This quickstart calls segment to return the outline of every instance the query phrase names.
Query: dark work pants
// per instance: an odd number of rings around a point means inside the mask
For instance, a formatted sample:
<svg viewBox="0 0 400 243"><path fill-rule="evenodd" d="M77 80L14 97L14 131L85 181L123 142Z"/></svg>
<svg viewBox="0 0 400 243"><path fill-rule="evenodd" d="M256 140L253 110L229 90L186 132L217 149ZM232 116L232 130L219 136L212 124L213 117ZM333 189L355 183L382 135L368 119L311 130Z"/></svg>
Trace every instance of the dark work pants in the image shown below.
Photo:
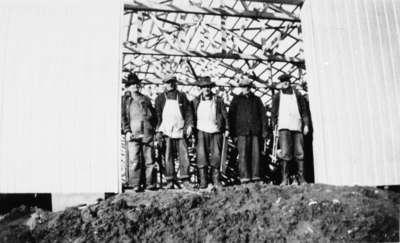
<svg viewBox="0 0 400 243"><path fill-rule="evenodd" d="M197 134L197 144L196 148L197 152L197 164L199 169L204 168L210 165L214 168L219 169L220 165L221 156L222 142L222 133L209 133L198 130Z"/></svg>
<svg viewBox="0 0 400 243"><path fill-rule="evenodd" d="M251 180L260 180L260 138L257 136L252 136L238 136L237 144L239 155L239 166L240 178L241 182L248 182Z"/></svg>
<svg viewBox="0 0 400 243"><path fill-rule="evenodd" d="M301 132L295 131L290 131L285 129L279 131L279 144L281 152L280 157L282 159L286 161L291 161L294 157L297 161L301 161L304 159L303 142L303 135Z"/></svg>
<svg viewBox="0 0 400 243"><path fill-rule="evenodd" d="M129 156L128 174L127 176L129 184L134 187L139 186L142 173L143 168L144 169L146 180L146 185L149 186L154 184L154 174L155 166L153 158L153 148L152 150L153 142L153 136L148 136L140 139L136 139L132 141L129 141L128 146L129 153L128 158ZM144 156L141 158L140 152Z"/></svg>
<svg viewBox="0 0 400 243"><path fill-rule="evenodd" d="M175 169L174 159L177 157L179 158L179 163L180 179L184 180L189 178L189 162L187 145L185 139L177 139L166 137L165 136L166 152L165 150L166 169L166 173L165 177L168 182L174 179Z"/></svg>

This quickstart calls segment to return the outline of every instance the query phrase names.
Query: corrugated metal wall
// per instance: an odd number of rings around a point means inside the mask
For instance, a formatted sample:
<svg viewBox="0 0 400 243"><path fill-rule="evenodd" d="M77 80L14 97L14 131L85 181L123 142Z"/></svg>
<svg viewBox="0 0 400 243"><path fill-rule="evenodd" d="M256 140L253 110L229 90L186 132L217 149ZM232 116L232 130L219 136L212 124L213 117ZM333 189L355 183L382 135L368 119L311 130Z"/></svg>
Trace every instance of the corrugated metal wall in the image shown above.
<svg viewBox="0 0 400 243"><path fill-rule="evenodd" d="M31 192L60 192L64 193L103 192L115 192L119 190L119 168L120 98L119 92L120 58L120 27L122 11L121 1L84 1L72 0L54 1L46 0L32 1L28 0L18 1L0 1L0 193Z"/></svg>
<svg viewBox="0 0 400 243"><path fill-rule="evenodd" d="M387 185L400 184L400 0L306 0L303 9L302 21L304 32L305 53L308 76L311 107L315 131L314 137L315 171L316 182L343 185Z"/></svg>

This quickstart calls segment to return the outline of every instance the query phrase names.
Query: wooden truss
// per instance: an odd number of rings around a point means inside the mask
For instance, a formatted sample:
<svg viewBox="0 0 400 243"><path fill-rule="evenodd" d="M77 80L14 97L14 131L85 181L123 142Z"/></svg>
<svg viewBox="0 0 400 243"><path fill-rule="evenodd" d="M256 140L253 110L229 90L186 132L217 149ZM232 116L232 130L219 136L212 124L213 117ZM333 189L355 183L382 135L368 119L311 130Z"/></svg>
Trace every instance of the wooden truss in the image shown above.
<svg viewBox="0 0 400 243"><path fill-rule="evenodd" d="M181 76L182 84L190 86L194 84L199 76L207 75L212 77L222 87L231 87L236 85L236 78L243 73L250 74L253 79L261 88L257 91L259 95L269 97L272 82L276 80L276 76L285 73L289 73L301 83L305 66L302 53L301 29L299 15L303 0L182 0L178 1L174 0L135 0L124 3L124 13L123 72L136 72L140 78L154 84L159 83L165 74L172 72ZM268 97L265 102L271 102Z"/></svg>

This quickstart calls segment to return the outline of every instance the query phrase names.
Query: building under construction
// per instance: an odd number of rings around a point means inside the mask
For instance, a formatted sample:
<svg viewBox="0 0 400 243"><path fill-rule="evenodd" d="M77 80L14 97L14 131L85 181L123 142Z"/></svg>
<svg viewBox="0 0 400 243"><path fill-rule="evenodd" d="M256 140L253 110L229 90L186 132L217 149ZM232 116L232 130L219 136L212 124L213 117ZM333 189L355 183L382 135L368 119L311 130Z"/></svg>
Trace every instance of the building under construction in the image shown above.
<svg viewBox="0 0 400 243"><path fill-rule="evenodd" d="M229 103L235 93L239 76L245 73L251 77L255 93L266 107L270 106L277 77L284 73L292 76L298 89L308 95L313 122L313 182L337 185L361 185L376 186L400 184L400 138L395 135L400 125L400 2L393 0L219 0L194 1L189 0L84 1L60 1L56 3L46 0L36 2L7 0L0 2L0 194L29 193L53 194L53 201L61 200L65 206L86 200L81 195L91 195L95 198L106 193L120 193L123 177L121 171L125 157L120 131L122 82L129 72L136 72L144 84L143 92L153 98L160 91L162 78L169 73L174 73L179 81L179 89L192 99L199 91L195 84L199 77L207 75L217 84L216 91ZM66 203L66 197L75 199Z"/></svg>

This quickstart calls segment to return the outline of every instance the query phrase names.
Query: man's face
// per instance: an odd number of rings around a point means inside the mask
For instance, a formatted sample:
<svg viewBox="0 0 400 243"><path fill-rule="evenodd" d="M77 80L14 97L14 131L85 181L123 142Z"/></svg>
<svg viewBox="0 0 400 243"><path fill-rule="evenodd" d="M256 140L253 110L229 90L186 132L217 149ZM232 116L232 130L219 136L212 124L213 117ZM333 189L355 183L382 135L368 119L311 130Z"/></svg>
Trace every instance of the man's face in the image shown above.
<svg viewBox="0 0 400 243"><path fill-rule="evenodd" d="M207 87L202 87L201 91L203 95L206 95L207 96L211 94L211 87L209 86L205 86Z"/></svg>
<svg viewBox="0 0 400 243"><path fill-rule="evenodd" d="M241 93L245 95L249 93L250 91L250 87L246 86L248 87L241 87Z"/></svg>
<svg viewBox="0 0 400 243"><path fill-rule="evenodd" d="M141 91L140 90L140 85L138 84L134 84L130 86L129 85L128 90L131 91L133 93Z"/></svg>
<svg viewBox="0 0 400 243"><path fill-rule="evenodd" d="M282 89L286 89L289 88L290 84L289 81L286 81L282 82L282 87L281 85Z"/></svg>
<svg viewBox="0 0 400 243"><path fill-rule="evenodd" d="M167 91L171 91L175 89L176 87L175 83L171 82L165 84L165 88Z"/></svg>

